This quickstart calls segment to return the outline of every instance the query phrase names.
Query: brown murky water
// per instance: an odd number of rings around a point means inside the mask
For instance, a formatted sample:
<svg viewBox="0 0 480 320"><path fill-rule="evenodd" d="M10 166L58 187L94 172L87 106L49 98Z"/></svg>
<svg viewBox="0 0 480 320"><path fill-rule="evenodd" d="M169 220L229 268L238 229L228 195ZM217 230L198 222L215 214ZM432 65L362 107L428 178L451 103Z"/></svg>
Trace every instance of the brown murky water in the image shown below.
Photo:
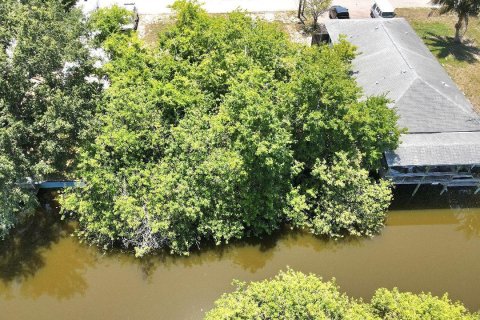
<svg viewBox="0 0 480 320"><path fill-rule="evenodd" d="M315 273L326 279L335 277L342 290L353 296L369 299L377 287L397 287L402 290L415 292L430 291L438 295L448 291L451 298L461 300L472 310L480 310L480 209L414 209L421 203L425 203L429 198L412 201L400 198L394 208L408 206L412 210L392 210L389 215L387 226L381 235L371 239L325 241L303 233L284 232L263 242L240 243L197 253L185 258L157 257L139 261L124 254L104 255L97 250L78 243L75 238L69 236L72 228L65 224L52 223L48 214L32 224L36 227L20 230L21 236L10 239L0 245L0 319L36 319L200 319L221 293L231 290L231 279L258 280L271 277L289 266L296 270ZM446 198L447 206L458 207L458 201ZM32 230L43 229L41 234ZM433 203L438 206L439 202L434 199Z"/></svg>

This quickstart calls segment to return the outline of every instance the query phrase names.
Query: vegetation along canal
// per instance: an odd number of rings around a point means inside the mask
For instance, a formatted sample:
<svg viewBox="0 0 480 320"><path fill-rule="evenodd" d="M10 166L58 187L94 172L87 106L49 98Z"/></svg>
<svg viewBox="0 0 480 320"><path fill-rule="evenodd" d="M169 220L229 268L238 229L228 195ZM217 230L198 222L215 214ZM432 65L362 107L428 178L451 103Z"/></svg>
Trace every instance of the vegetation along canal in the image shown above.
<svg viewBox="0 0 480 320"><path fill-rule="evenodd" d="M18 228L23 237L13 237L4 242L0 251L0 309L3 315L15 315L14 319L200 319L222 293L232 291L231 279L260 280L271 277L289 266L297 271L312 272L328 280L335 276L341 289L351 296L369 299L378 287L397 287L401 290L414 292L429 291L438 296L447 291L453 300L462 300L469 309L474 311L479 309L480 283L480 207L480 199L453 191L439 198L437 190L426 191L412 200L407 192L396 192L396 199L388 216L387 225L382 234L372 239L325 241L308 234L284 232L263 241L238 243L192 254L188 257L158 256L140 260L126 254L104 254L95 248L83 245L70 235L74 227L68 224L59 224L56 214L43 212L34 224L36 228Z"/></svg>

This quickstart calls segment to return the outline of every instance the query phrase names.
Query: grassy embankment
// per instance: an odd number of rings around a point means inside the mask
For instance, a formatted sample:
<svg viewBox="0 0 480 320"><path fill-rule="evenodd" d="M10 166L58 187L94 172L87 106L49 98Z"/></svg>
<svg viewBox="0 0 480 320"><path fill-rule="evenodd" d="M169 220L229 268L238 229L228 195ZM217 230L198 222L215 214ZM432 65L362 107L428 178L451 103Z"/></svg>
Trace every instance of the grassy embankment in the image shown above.
<svg viewBox="0 0 480 320"><path fill-rule="evenodd" d="M480 19L471 17L469 25L462 44L453 43L453 37L455 32L454 27L457 20L455 15L449 15L439 16L437 13L429 17L430 9L397 9L397 15L403 17L408 20L417 33L444 67L452 78L475 106L476 110L480 112Z"/></svg>

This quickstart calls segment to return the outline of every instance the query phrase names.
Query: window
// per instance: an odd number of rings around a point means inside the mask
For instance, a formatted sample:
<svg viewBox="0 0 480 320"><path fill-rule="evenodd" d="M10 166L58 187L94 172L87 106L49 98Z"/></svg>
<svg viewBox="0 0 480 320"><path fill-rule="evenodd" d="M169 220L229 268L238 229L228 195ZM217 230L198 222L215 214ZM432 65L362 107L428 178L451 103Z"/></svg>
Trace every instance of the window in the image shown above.
<svg viewBox="0 0 480 320"><path fill-rule="evenodd" d="M430 167L430 172L443 173L449 173L453 172L452 168L449 166L434 166Z"/></svg>
<svg viewBox="0 0 480 320"><path fill-rule="evenodd" d="M395 172L393 173L402 174L408 174L409 172L408 168L406 167L395 166L390 168L390 169Z"/></svg>
<svg viewBox="0 0 480 320"><path fill-rule="evenodd" d="M415 173L424 173L428 172L426 167L420 166L415 166L414 168L413 166L412 172Z"/></svg>

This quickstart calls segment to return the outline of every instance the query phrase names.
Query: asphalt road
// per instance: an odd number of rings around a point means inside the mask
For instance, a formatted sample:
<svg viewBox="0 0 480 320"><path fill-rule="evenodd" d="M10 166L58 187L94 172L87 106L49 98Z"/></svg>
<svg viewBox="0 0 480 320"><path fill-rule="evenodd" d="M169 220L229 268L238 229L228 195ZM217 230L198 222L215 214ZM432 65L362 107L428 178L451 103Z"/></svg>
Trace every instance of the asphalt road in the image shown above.
<svg viewBox="0 0 480 320"><path fill-rule="evenodd" d="M298 0L202 0L203 6L208 12L215 13L222 13L229 12L238 8L244 9L251 12L262 12L289 11L298 9ZM130 2L134 2L140 14L144 15L149 14L161 14L170 13L169 5L171 5L175 0L79 0L79 5L83 7L86 12L93 10L97 7L107 7L116 3L120 5ZM374 0L334 0L332 4L337 5L342 5L346 7L350 10L350 14L352 18L362 18L369 17L369 11ZM394 7L430 7L430 0L389 0Z"/></svg>

